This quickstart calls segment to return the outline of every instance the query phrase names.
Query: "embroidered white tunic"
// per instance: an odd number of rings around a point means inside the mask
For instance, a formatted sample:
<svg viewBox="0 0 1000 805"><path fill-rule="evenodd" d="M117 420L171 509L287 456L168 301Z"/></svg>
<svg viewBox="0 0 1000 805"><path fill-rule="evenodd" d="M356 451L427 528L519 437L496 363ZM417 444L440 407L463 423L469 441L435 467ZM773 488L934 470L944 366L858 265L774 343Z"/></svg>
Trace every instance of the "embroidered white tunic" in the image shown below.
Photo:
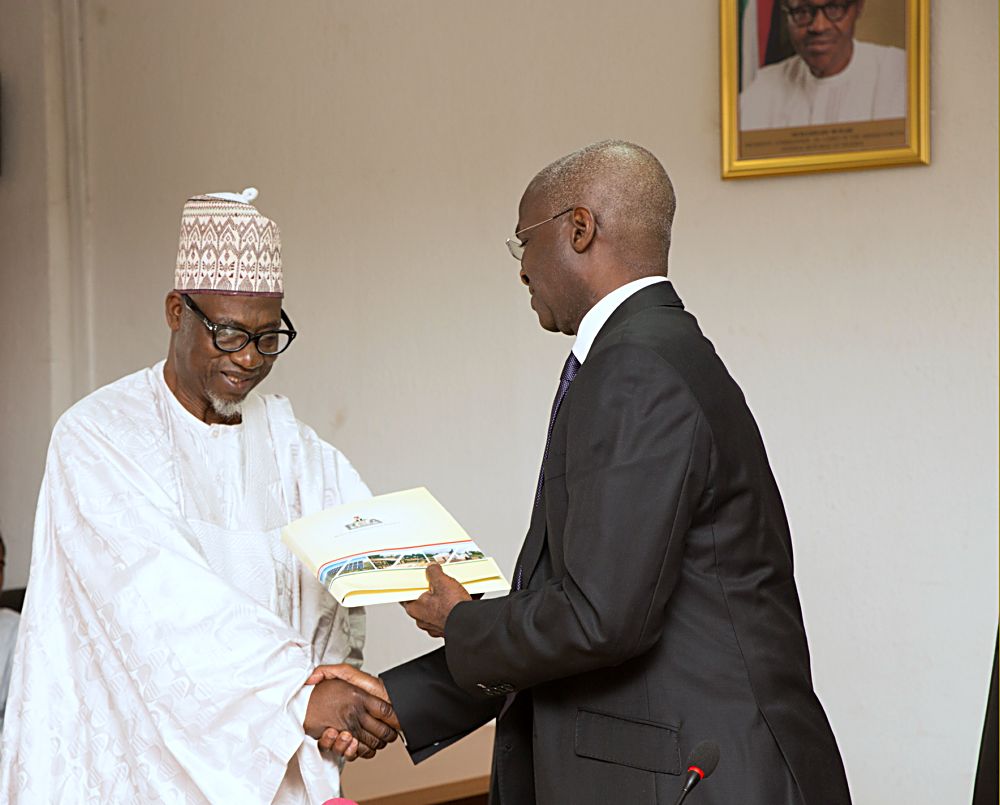
<svg viewBox="0 0 1000 805"><path fill-rule="evenodd" d="M37 510L30 575L6 715L0 795L9 802L319 803L339 793L338 765L322 755L302 727L310 689L302 685L316 664L348 660L360 666L364 613L342 609L279 541L279 528L294 518L371 494L345 457L296 419L283 396L250 394L239 426L206 425L184 409L163 381L162 362L96 391L65 413L54 429Z"/></svg>
<svg viewBox="0 0 1000 805"><path fill-rule="evenodd" d="M803 59L797 55L760 69L754 81L740 96L740 130L779 128L903 118L906 112L906 54L902 49L855 41L852 58L847 67L836 75L820 78L814 76Z"/></svg>

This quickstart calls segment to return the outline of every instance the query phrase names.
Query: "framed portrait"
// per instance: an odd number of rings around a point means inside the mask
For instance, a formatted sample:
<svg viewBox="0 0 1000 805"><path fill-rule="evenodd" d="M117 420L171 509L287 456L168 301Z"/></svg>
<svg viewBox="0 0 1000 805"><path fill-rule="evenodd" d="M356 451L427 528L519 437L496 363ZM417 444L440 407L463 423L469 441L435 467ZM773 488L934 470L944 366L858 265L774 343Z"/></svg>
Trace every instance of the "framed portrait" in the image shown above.
<svg viewBox="0 0 1000 805"><path fill-rule="evenodd" d="M720 0L722 169L723 178L929 163L929 0Z"/></svg>

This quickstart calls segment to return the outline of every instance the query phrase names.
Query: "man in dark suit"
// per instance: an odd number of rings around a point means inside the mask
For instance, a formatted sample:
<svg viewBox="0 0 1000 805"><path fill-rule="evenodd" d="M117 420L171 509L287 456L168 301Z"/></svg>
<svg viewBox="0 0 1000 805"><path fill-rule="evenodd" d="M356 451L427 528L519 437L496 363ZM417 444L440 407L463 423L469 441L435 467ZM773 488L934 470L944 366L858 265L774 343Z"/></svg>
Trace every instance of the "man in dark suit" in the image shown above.
<svg viewBox="0 0 1000 805"><path fill-rule="evenodd" d="M675 199L668 176L651 152L629 143L603 141L554 162L532 180L520 202L517 233L508 243L543 328L577 336L559 386L530 526L515 571L514 589L504 598L474 601L435 565L428 572L432 589L405 608L423 629L446 640L443 648L386 672L381 677L413 758L417 761L497 717L491 801L505 805L580 803L673 803L689 751L705 738L721 746L719 769L691 798L703 805L841 805L850 801L843 765L830 726L812 687L809 657L794 578L789 528L763 444L744 396L665 277Z"/></svg>

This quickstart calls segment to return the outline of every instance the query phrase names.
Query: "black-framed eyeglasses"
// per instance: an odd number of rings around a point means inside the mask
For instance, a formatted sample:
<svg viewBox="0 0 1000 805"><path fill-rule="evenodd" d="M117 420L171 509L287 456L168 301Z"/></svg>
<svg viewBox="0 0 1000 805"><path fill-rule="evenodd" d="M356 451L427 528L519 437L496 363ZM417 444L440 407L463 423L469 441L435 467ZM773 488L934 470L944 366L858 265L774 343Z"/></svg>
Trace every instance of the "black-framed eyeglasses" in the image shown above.
<svg viewBox="0 0 1000 805"><path fill-rule="evenodd" d="M514 235L506 240L506 244L511 254L516 260L521 261L524 252L525 244L520 240L519 236L523 233L556 219L572 211L576 207L571 207L561 212L560 212L545 220L540 222L516 231Z"/></svg>
<svg viewBox="0 0 1000 805"><path fill-rule="evenodd" d="M212 335L214 346L221 351L229 353L239 352L252 341L260 355L275 356L287 349L297 334L293 324L282 308L281 319L288 329L270 330L258 333L252 333L235 325L212 322L186 293L181 295L186 305L201 320Z"/></svg>
<svg viewBox="0 0 1000 805"><path fill-rule="evenodd" d="M802 27L812 24L817 13L821 11L830 23L836 23L843 20L852 6L856 4L857 0L841 0L837 2L831 2L821 5L806 2L794 7L786 3L783 6L784 11L795 25Z"/></svg>

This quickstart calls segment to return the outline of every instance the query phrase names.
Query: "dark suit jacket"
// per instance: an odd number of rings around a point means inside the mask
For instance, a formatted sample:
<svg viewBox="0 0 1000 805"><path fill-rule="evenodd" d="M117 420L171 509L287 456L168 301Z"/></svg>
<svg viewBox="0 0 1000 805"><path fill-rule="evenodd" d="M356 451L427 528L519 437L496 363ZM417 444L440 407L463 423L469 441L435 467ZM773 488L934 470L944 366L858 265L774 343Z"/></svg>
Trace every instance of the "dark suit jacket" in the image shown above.
<svg viewBox="0 0 1000 805"><path fill-rule="evenodd" d="M791 542L786 517L758 429L742 394L668 282L644 288L624 302L603 327L561 406L544 466L544 498L534 512L520 558L527 587L503 598L458 604L447 621L445 647L382 675L416 761L500 713L494 755L492 801L507 805L579 803L674 803L691 749L704 738L716 741L722 750L718 769L690 798L702 805L840 805L850 802L843 766L832 731L812 687L808 650L793 573Z"/></svg>

